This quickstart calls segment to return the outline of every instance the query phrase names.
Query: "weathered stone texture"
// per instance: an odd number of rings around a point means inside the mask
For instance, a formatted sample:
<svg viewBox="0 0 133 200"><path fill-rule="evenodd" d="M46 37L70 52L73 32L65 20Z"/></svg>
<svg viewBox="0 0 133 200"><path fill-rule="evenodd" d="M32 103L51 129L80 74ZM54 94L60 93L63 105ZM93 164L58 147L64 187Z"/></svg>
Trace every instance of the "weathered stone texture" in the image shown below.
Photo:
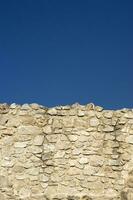
<svg viewBox="0 0 133 200"><path fill-rule="evenodd" d="M133 200L133 109L124 109L115 111L109 110L105 110L101 107L93 104L89 104L85 106L77 104L64 106L60 106L53 108L48 108L35 104L25 104L21 106L14 103L10 105L4 104L0 104L0 200Z"/></svg>

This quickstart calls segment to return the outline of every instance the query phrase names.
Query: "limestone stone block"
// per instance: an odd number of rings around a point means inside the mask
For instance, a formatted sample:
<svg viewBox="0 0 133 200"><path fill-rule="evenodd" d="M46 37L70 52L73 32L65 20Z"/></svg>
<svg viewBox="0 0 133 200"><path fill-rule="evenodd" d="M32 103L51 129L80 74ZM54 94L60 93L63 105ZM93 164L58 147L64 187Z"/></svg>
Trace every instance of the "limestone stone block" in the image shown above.
<svg viewBox="0 0 133 200"><path fill-rule="evenodd" d="M53 152L55 151L55 145L53 144L43 144L43 151L44 153Z"/></svg>
<svg viewBox="0 0 133 200"><path fill-rule="evenodd" d="M23 104L21 107L21 110L27 110L31 109L30 105L26 103L27 104Z"/></svg>
<svg viewBox="0 0 133 200"><path fill-rule="evenodd" d="M48 134L52 133L52 129L50 125L46 125L45 127L44 125L43 132L47 134Z"/></svg>
<svg viewBox="0 0 133 200"><path fill-rule="evenodd" d="M79 163L82 164L87 164L89 162L87 158L86 157L82 157L79 159Z"/></svg>
<svg viewBox="0 0 133 200"><path fill-rule="evenodd" d="M49 134L51 135L46 135L46 139L50 142L48 143L56 143L58 139L58 135L56 134Z"/></svg>
<svg viewBox="0 0 133 200"><path fill-rule="evenodd" d="M54 128L58 128L58 129L62 128L62 125L59 119L54 119L53 122L52 127Z"/></svg>
<svg viewBox="0 0 133 200"><path fill-rule="evenodd" d="M99 168L94 167L90 165L85 165L84 170L83 171L84 175L88 175L89 176L96 174L98 172ZM91 181L91 177L90 179L87 179Z"/></svg>
<svg viewBox="0 0 133 200"><path fill-rule="evenodd" d="M63 149L67 151L67 149L70 149L71 147L71 145L69 141L64 141L58 140L55 145L55 147L58 151L59 148L59 150L63 150Z"/></svg>
<svg viewBox="0 0 133 200"><path fill-rule="evenodd" d="M100 124L99 120L95 117L94 117L90 119L90 126L94 127L99 125Z"/></svg>
<svg viewBox="0 0 133 200"><path fill-rule="evenodd" d="M57 110L54 108L50 108L52 109L48 109L47 113L51 115L57 115Z"/></svg>
<svg viewBox="0 0 133 200"><path fill-rule="evenodd" d="M43 151L41 147L36 146L32 146L30 149L30 153L31 152L34 154L38 154L43 152L41 151Z"/></svg>
<svg viewBox="0 0 133 200"><path fill-rule="evenodd" d="M127 181L127 185L129 188L133 188L133 176L129 176L128 180Z"/></svg>
<svg viewBox="0 0 133 200"><path fill-rule="evenodd" d="M133 144L133 135L129 135L126 139L126 142L132 144Z"/></svg>
<svg viewBox="0 0 133 200"><path fill-rule="evenodd" d="M130 112L126 112L124 115L125 118L133 119L133 112L129 111Z"/></svg>
<svg viewBox="0 0 133 200"><path fill-rule="evenodd" d="M72 152L73 155L79 155L81 152L81 150L77 148L74 148Z"/></svg>
<svg viewBox="0 0 133 200"><path fill-rule="evenodd" d="M3 188L9 187L8 186L8 177L1 175L0 176L0 189Z"/></svg>
<svg viewBox="0 0 133 200"><path fill-rule="evenodd" d="M107 111L105 111L103 115L104 117L108 118L112 118L113 116L113 111L109 110Z"/></svg>
<svg viewBox="0 0 133 200"><path fill-rule="evenodd" d="M39 135L35 136L35 137L33 141L33 144L37 146L41 146L43 143L44 139L44 135Z"/></svg>
<svg viewBox="0 0 133 200"><path fill-rule="evenodd" d="M57 152L54 156L54 158L63 158L65 155L65 151L57 151Z"/></svg>
<svg viewBox="0 0 133 200"><path fill-rule="evenodd" d="M68 137L71 142L75 142L78 138L78 136L76 135L68 135Z"/></svg>
<svg viewBox="0 0 133 200"><path fill-rule="evenodd" d="M103 129L104 132L113 132L114 131L114 127L112 126L106 125Z"/></svg>
<svg viewBox="0 0 133 200"><path fill-rule="evenodd" d="M69 170L67 172L68 175L72 176L76 175L80 175L81 171L81 169L74 167L73 167L69 168Z"/></svg>
<svg viewBox="0 0 133 200"><path fill-rule="evenodd" d="M16 173L20 173L24 172L25 169L24 166L16 163L14 167L13 166L13 171Z"/></svg>
<svg viewBox="0 0 133 200"><path fill-rule="evenodd" d="M15 148L25 148L27 146L27 142L15 142L14 145Z"/></svg>
<svg viewBox="0 0 133 200"><path fill-rule="evenodd" d="M30 188L26 188L26 186L24 189L24 187L20 189L19 194L20 199L26 199L30 197L31 196L31 192Z"/></svg>
<svg viewBox="0 0 133 200"><path fill-rule="evenodd" d="M78 116L81 117L83 117L85 114L85 112L81 110L78 111Z"/></svg>
<svg viewBox="0 0 133 200"><path fill-rule="evenodd" d="M91 166L97 166L95 167L99 166L102 166L104 162L104 158L102 156L94 155L90 157L89 162Z"/></svg>
<svg viewBox="0 0 133 200"><path fill-rule="evenodd" d="M43 182L48 182L49 181L49 177L43 174L40 174L39 177L40 181Z"/></svg>
<svg viewBox="0 0 133 200"><path fill-rule="evenodd" d="M34 167L27 169L27 173L30 175L36 176L39 175L39 170L40 172L39 168L35 167Z"/></svg>
<svg viewBox="0 0 133 200"><path fill-rule="evenodd" d="M41 133L42 133L42 131L39 127L30 125L25 126L27 125L23 126L25 125L22 125L18 127L17 132L18 134L23 135L37 135Z"/></svg>
<svg viewBox="0 0 133 200"><path fill-rule="evenodd" d="M15 163L14 160L7 160L3 159L2 161L1 159L1 166L4 167L10 168L14 166Z"/></svg>
<svg viewBox="0 0 133 200"><path fill-rule="evenodd" d="M16 103L12 103L10 106L11 109L15 109L17 106L17 104Z"/></svg>

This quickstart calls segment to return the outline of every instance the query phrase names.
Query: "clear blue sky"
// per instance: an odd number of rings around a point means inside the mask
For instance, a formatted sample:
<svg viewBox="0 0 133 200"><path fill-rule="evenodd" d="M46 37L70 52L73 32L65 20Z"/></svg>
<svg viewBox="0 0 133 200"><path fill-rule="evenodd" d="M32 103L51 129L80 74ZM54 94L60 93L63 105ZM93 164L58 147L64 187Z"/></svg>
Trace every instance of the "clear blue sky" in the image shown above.
<svg viewBox="0 0 133 200"><path fill-rule="evenodd" d="M126 107L129 108L133 107L133 1L127 0L45 0L1 0L0 3L0 103L6 102L10 103L14 102L22 104L35 102L49 107L57 105L71 104L77 102L84 104L91 102L102 106L107 109L114 109Z"/></svg>

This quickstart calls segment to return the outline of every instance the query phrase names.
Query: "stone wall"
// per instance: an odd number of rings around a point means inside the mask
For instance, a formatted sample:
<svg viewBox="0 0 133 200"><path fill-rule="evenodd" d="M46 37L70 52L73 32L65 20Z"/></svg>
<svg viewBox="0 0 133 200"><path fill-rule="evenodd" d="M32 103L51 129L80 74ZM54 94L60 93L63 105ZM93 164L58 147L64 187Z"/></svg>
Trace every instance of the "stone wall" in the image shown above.
<svg viewBox="0 0 133 200"><path fill-rule="evenodd" d="M36 104L25 104L21 106L14 104L9 105L1 103L0 108L0 200L87 200L133 200L133 110L129 109L125 109L113 111L109 110L105 110L101 107L90 104L83 106L76 104L69 106L62 106L49 109Z"/></svg>

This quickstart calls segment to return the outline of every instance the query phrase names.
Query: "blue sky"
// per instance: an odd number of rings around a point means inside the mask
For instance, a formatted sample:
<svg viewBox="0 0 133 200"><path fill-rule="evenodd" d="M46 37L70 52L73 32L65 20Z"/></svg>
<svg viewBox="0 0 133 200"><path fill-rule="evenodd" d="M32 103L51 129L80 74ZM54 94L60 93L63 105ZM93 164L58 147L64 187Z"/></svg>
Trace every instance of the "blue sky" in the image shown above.
<svg viewBox="0 0 133 200"><path fill-rule="evenodd" d="M49 107L59 105L71 104L77 102L81 104L86 104L92 102L97 105L100 105L107 109L129 108L133 108L133 16L133 2L128 0L113 0L109 1L105 0L96 0L92 1L86 0L24 0L1 0L0 3L0 102L14 103L13 102L22 104L35 102Z"/></svg>

